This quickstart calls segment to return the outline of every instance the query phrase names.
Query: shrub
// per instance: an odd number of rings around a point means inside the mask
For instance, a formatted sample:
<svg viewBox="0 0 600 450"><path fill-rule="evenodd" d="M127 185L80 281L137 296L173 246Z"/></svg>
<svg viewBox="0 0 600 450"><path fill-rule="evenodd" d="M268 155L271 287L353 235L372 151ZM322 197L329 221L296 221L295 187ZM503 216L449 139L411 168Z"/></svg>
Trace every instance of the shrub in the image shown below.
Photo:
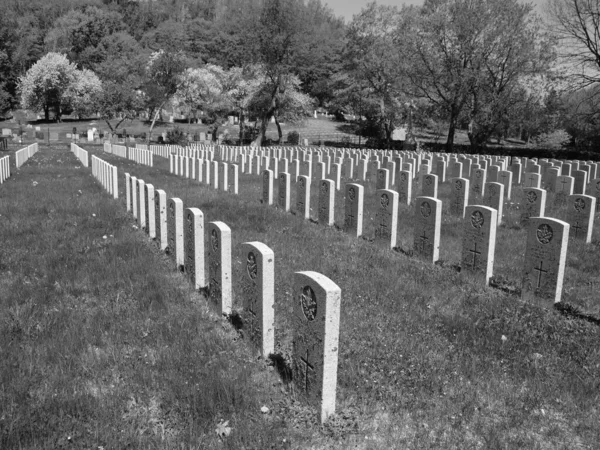
<svg viewBox="0 0 600 450"><path fill-rule="evenodd" d="M185 146L187 142L187 137L185 132L180 128L176 126L176 127L168 130L166 136L165 142L168 144Z"/></svg>
<svg viewBox="0 0 600 450"><path fill-rule="evenodd" d="M290 131L287 136L287 143L293 145L298 145L300 138L299 133L296 131Z"/></svg>

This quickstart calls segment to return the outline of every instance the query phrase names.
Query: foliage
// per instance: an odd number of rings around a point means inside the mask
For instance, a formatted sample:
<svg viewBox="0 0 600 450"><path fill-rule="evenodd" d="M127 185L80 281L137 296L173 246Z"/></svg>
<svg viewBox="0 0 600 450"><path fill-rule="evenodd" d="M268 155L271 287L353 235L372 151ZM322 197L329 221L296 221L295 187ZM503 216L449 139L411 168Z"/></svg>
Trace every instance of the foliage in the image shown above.
<svg viewBox="0 0 600 450"><path fill-rule="evenodd" d="M298 132L296 131L289 131L287 137L287 143L291 145L298 145L299 143L300 136Z"/></svg>
<svg viewBox="0 0 600 450"><path fill-rule="evenodd" d="M533 140L538 147L546 149L561 149L566 147L571 143L572 139L568 132L562 129L558 129L551 132L543 133L537 136Z"/></svg>
<svg viewBox="0 0 600 450"><path fill-rule="evenodd" d="M188 142L187 135L181 128L176 126L177 127L172 128L167 131L166 136L165 143L169 144L185 146Z"/></svg>
<svg viewBox="0 0 600 450"><path fill-rule="evenodd" d="M72 106L72 102L76 95L75 85L79 84L83 85L87 83L85 77L80 77L79 72L74 64L70 63L65 55L54 53L49 53L34 64L24 77L19 80L19 90L21 94L21 102L23 107L38 111L44 109L47 121L50 107L54 109L57 119L60 120L61 110Z"/></svg>

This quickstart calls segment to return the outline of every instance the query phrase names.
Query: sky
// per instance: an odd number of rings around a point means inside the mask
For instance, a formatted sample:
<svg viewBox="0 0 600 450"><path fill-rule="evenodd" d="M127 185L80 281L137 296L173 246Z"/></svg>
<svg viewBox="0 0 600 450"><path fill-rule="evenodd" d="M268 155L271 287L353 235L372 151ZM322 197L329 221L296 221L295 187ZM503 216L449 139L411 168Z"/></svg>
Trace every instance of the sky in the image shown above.
<svg viewBox="0 0 600 450"><path fill-rule="evenodd" d="M361 9L369 3L369 0L323 0L334 12L336 16L343 16L347 23L351 21L354 14L359 13ZM377 0L378 4L388 5L401 7L402 4L419 5L423 5L423 0ZM547 0L528 0L527 3L532 3L536 5L538 12L541 12Z"/></svg>

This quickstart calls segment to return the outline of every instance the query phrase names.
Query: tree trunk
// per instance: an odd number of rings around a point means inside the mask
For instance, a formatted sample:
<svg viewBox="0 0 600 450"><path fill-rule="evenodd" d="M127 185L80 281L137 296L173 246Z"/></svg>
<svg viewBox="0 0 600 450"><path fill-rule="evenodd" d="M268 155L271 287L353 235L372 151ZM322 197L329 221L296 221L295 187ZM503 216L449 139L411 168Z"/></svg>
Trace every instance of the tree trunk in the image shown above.
<svg viewBox="0 0 600 450"><path fill-rule="evenodd" d="M242 110L240 108L239 119L239 145L242 146L244 141L244 135L245 131L244 126L245 128L245 117Z"/></svg>
<svg viewBox="0 0 600 450"><path fill-rule="evenodd" d="M254 147L261 146L263 140L265 136L269 121L274 114L277 108L277 99L279 91L279 81L273 89L271 97L271 103L270 108L266 111L261 120L261 124L258 135L251 145Z"/></svg>
<svg viewBox="0 0 600 450"><path fill-rule="evenodd" d="M48 105L45 105L44 108L45 121L48 122L49 122L49 111L50 109Z"/></svg>
<svg viewBox="0 0 600 450"><path fill-rule="evenodd" d="M451 153L453 149L454 140L457 122L458 117L457 108L453 106L451 109L447 139L446 144L446 152Z"/></svg>
<svg viewBox="0 0 600 450"><path fill-rule="evenodd" d="M158 107L153 117L153 119L150 126L149 132L147 138L147 143L149 144L150 142L153 129L164 104L167 102L165 101Z"/></svg>
<svg viewBox="0 0 600 450"><path fill-rule="evenodd" d="M276 127L277 125L279 139L278 141L278 145L281 145L282 141L282 130L280 124L278 120L277 115L274 115L275 119Z"/></svg>

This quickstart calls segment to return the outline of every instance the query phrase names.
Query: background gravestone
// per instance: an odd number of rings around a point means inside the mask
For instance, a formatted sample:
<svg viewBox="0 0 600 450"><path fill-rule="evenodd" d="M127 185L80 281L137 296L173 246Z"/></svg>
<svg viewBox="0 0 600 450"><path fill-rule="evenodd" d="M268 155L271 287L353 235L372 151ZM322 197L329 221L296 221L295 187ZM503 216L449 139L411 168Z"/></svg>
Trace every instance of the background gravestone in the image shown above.
<svg viewBox="0 0 600 450"><path fill-rule="evenodd" d="M273 205L273 173L271 170L267 169L263 171L262 195L262 200L263 204L269 205Z"/></svg>
<svg viewBox="0 0 600 450"><path fill-rule="evenodd" d="M185 271L190 280L195 290L202 288L206 286L204 258L204 217L202 211L197 208L187 208L185 212L185 230L184 234L185 248Z"/></svg>
<svg viewBox="0 0 600 450"><path fill-rule="evenodd" d="M470 274L483 279L484 285L488 285L493 272L493 267L495 250L497 222L497 211L489 207L477 205L467 206L463 227L462 253L461 264L461 274Z"/></svg>
<svg viewBox="0 0 600 450"><path fill-rule="evenodd" d="M530 219L526 247L521 296L523 300L536 302L548 306L547 301L555 303L561 300L569 232L569 224L560 220L542 217L535 217Z"/></svg>
<svg viewBox="0 0 600 450"><path fill-rule="evenodd" d="M232 307L232 289L231 266L231 230L224 222L216 222L210 222L208 228L208 240L209 244L208 253L209 279L209 300L219 308L221 314L230 316Z"/></svg>
<svg viewBox="0 0 600 450"><path fill-rule="evenodd" d="M278 199L278 206L286 212L290 212L290 196L291 174L283 172L279 174Z"/></svg>
<svg viewBox="0 0 600 450"><path fill-rule="evenodd" d="M439 258L440 231L441 227L441 215L442 201L429 197L417 197L415 200L415 217L414 240L413 250L416 255L429 262L435 263Z"/></svg>
<svg viewBox="0 0 600 450"><path fill-rule="evenodd" d="M333 180L321 180L319 183L319 195L318 218L318 223L329 226L333 226L334 222L334 211L335 189L335 184Z"/></svg>
<svg viewBox="0 0 600 450"><path fill-rule="evenodd" d="M378 202L377 207L376 220L375 241L381 243L386 247L392 249L396 247L397 235L398 207L398 193L392 190L387 189L377 190L376 198Z"/></svg>
<svg viewBox="0 0 600 450"><path fill-rule="evenodd" d="M258 242L247 242L240 245L240 260L242 264L240 286L241 294L235 297L241 297L243 328L253 344L259 348L263 357L267 357L274 352L274 252L265 244Z"/></svg>
<svg viewBox="0 0 600 450"><path fill-rule="evenodd" d="M167 220L166 195L164 190L157 189L155 192L155 222L156 240L160 250L165 250L168 245Z"/></svg>
<svg viewBox="0 0 600 450"><path fill-rule="evenodd" d="M410 172L411 171L403 170L399 172L398 181L398 185L399 203L407 205L411 205L412 193L412 176Z"/></svg>
<svg viewBox="0 0 600 450"><path fill-rule="evenodd" d="M596 198L596 213L600 213L600 178L596 178L591 181L589 188L589 195L590 195Z"/></svg>
<svg viewBox="0 0 600 450"><path fill-rule="evenodd" d="M296 213L305 219L310 219L310 184L311 179L306 176L300 176L298 180L297 186L296 205Z"/></svg>
<svg viewBox="0 0 600 450"><path fill-rule="evenodd" d="M450 195L450 214L459 217L464 218L465 214L465 208L469 202L469 180L465 178L451 178L450 183L451 188ZM482 193L484 190L482 187Z"/></svg>
<svg viewBox="0 0 600 450"><path fill-rule="evenodd" d="M178 198L169 198L167 205L168 210L167 221L168 245L167 251L175 260L177 270L184 270L184 264L183 231L183 202Z"/></svg>
<svg viewBox="0 0 600 450"><path fill-rule="evenodd" d="M438 176L433 174L428 174L423 177L423 181L421 189L421 195L429 197L438 198Z"/></svg>
<svg viewBox="0 0 600 450"><path fill-rule="evenodd" d="M328 417L335 412L337 379L341 293L341 289L332 281L323 275L315 272L296 272L294 277L293 298L293 360L292 369L294 383L304 395L309 403L318 408L321 423L325 422Z"/></svg>
<svg viewBox="0 0 600 450"><path fill-rule="evenodd" d="M502 221L503 212L504 194L504 186L502 183L494 182L487 182L485 188L484 205L493 208L497 211L497 225L499 226Z"/></svg>
<svg viewBox="0 0 600 450"><path fill-rule="evenodd" d="M154 188L152 184L145 184L145 193L146 215L146 230L150 238L154 239L156 236L156 232L155 227L156 223L155 218L155 205L154 196L155 198Z"/></svg>
<svg viewBox="0 0 600 450"><path fill-rule="evenodd" d="M471 192L476 196L483 196L485 193L485 184L487 180L487 174L486 169L474 169L470 180L470 184Z"/></svg>
<svg viewBox="0 0 600 450"><path fill-rule="evenodd" d="M355 237L359 237L362 236L363 230L363 211L364 191L364 187L361 185L353 183L346 184L345 209L344 230L348 233Z"/></svg>
<svg viewBox="0 0 600 450"><path fill-rule="evenodd" d="M534 188L527 188L523 190L523 200L520 206L522 210L520 217L520 221L521 225L525 226L531 217L542 217L545 215L546 191L542 189Z"/></svg>
<svg viewBox="0 0 600 450"><path fill-rule="evenodd" d="M577 240L581 240L587 243L591 243L593 227L594 216L596 208L596 198L588 195L575 194L567 197L567 222L570 226L570 237Z"/></svg>

